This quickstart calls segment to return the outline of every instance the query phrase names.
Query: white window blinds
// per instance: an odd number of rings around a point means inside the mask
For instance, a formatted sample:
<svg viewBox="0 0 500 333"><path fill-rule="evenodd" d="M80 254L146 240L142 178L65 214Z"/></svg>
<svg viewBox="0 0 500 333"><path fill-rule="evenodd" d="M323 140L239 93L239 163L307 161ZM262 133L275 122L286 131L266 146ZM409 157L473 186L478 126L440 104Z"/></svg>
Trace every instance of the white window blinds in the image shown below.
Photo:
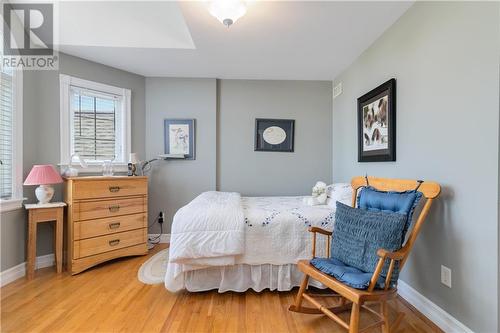
<svg viewBox="0 0 500 333"><path fill-rule="evenodd" d="M0 199L10 199L13 195L13 134L15 103L15 90L13 76L13 72L8 70L6 67L0 71L0 81L1 85L0 90L0 160Z"/></svg>
<svg viewBox="0 0 500 333"><path fill-rule="evenodd" d="M77 87L71 85L70 94L71 122L71 149L72 153L77 153L87 161L123 160L122 145L122 134L123 130L122 125L123 112L121 108L121 96L114 95Z"/></svg>

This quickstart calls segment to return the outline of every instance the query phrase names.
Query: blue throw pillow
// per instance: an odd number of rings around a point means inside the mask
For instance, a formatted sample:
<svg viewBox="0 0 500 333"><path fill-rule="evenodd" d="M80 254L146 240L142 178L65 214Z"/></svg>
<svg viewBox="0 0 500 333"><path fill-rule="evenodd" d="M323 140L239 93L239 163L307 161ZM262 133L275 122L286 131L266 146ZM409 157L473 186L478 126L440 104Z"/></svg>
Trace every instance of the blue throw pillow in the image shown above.
<svg viewBox="0 0 500 333"><path fill-rule="evenodd" d="M412 215L418 203L422 196L422 193L415 190L401 192L393 191L381 191L369 186L361 189L358 195L358 208L367 209L367 210L376 211L394 212L407 215L407 219L402 237L402 242L412 221Z"/></svg>
<svg viewBox="0 0 500 333"><path fill-rule="evenodd" d="M385 211L376 211L352 208L337 201L337 206L331 248L331 257L336 259L348 265L366 272L373 272L379 259L377 255L378 249L382 248L392 252L400 249L402 245L403 234L407 218L406 214L397 213ZM397 265L396 266L391 281L397 281L398 274ZM385 276L388 270L389 262L387 261L382 271L382 276Z"/></svg>

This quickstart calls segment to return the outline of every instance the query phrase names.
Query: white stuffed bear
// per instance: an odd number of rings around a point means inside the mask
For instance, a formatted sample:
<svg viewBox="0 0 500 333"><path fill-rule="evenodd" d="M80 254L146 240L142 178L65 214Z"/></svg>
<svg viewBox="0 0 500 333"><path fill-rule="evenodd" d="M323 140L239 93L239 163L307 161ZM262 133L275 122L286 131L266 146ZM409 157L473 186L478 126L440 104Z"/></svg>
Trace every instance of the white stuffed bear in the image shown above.
<svg viewBox="0 0 500 333"><path fill-rule="evenodd" d="M312 189L312 197L307 197L303 199L304 203L308 205L322 205L326 203L327 199L327 195L326 191L327 187L326 183L319 181L318 181Z"/></svg>

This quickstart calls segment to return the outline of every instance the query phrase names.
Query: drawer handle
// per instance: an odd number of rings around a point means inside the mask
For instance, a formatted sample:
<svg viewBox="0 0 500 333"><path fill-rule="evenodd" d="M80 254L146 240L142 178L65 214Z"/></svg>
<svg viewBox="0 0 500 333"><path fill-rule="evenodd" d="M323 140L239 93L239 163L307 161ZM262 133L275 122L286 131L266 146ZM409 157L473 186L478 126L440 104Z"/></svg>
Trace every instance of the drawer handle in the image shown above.
<svg viewBox="0 0 500 333"><path fill-rule="evenodd" d="M111 246L115 246L119 244L120 242L120 240L118 239L113 240L109 241L109 245Z"/></svg>
<svg viewBox="0 0 500 333"><path fill-rule="evenodd" d="M121 223L120 222L116 222L114 223L109 223L109 229L115 229L119 228Z"/></svg>
<svg viewBox="0 0 500 333"><path fill-rule="evenodd" d="M108 206L110 207L108 208L110 212L118 212L120 208L120 205L116 205L112 206Z"/></svg>
<svg viewBox="0 0 500 333"><path fill-rule="evenodd" d="M110 192L114 193L119 192L120 188L119 186L110 186L109 189Z"/></svg>

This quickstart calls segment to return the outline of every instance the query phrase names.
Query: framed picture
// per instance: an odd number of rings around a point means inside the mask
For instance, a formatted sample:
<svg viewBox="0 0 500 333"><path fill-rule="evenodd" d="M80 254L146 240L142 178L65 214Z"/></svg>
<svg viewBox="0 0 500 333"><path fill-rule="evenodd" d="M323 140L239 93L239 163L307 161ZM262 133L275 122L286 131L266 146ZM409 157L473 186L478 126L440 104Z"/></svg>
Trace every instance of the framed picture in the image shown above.
<svg viewBox="0 0 500 333"><path fill-rule="evenodd" d="M358 98L358 162L396 161L396 80L393 78L364 95Z"/></svg>
<svg viewBox="0 0 500 333"><path fill-rule="evenodd" d="M294 152L294 120L280 119L267 119L257 118L255 124L255 141L254 150L257 151L286 152Z"/></svg>
<svg viewBox="0 0 500 333"><path fill-rule="evenodd" d="M164 132L165 154L181 154L185 155L185 159L195 160L195 119L164 119Z"/></svg>

